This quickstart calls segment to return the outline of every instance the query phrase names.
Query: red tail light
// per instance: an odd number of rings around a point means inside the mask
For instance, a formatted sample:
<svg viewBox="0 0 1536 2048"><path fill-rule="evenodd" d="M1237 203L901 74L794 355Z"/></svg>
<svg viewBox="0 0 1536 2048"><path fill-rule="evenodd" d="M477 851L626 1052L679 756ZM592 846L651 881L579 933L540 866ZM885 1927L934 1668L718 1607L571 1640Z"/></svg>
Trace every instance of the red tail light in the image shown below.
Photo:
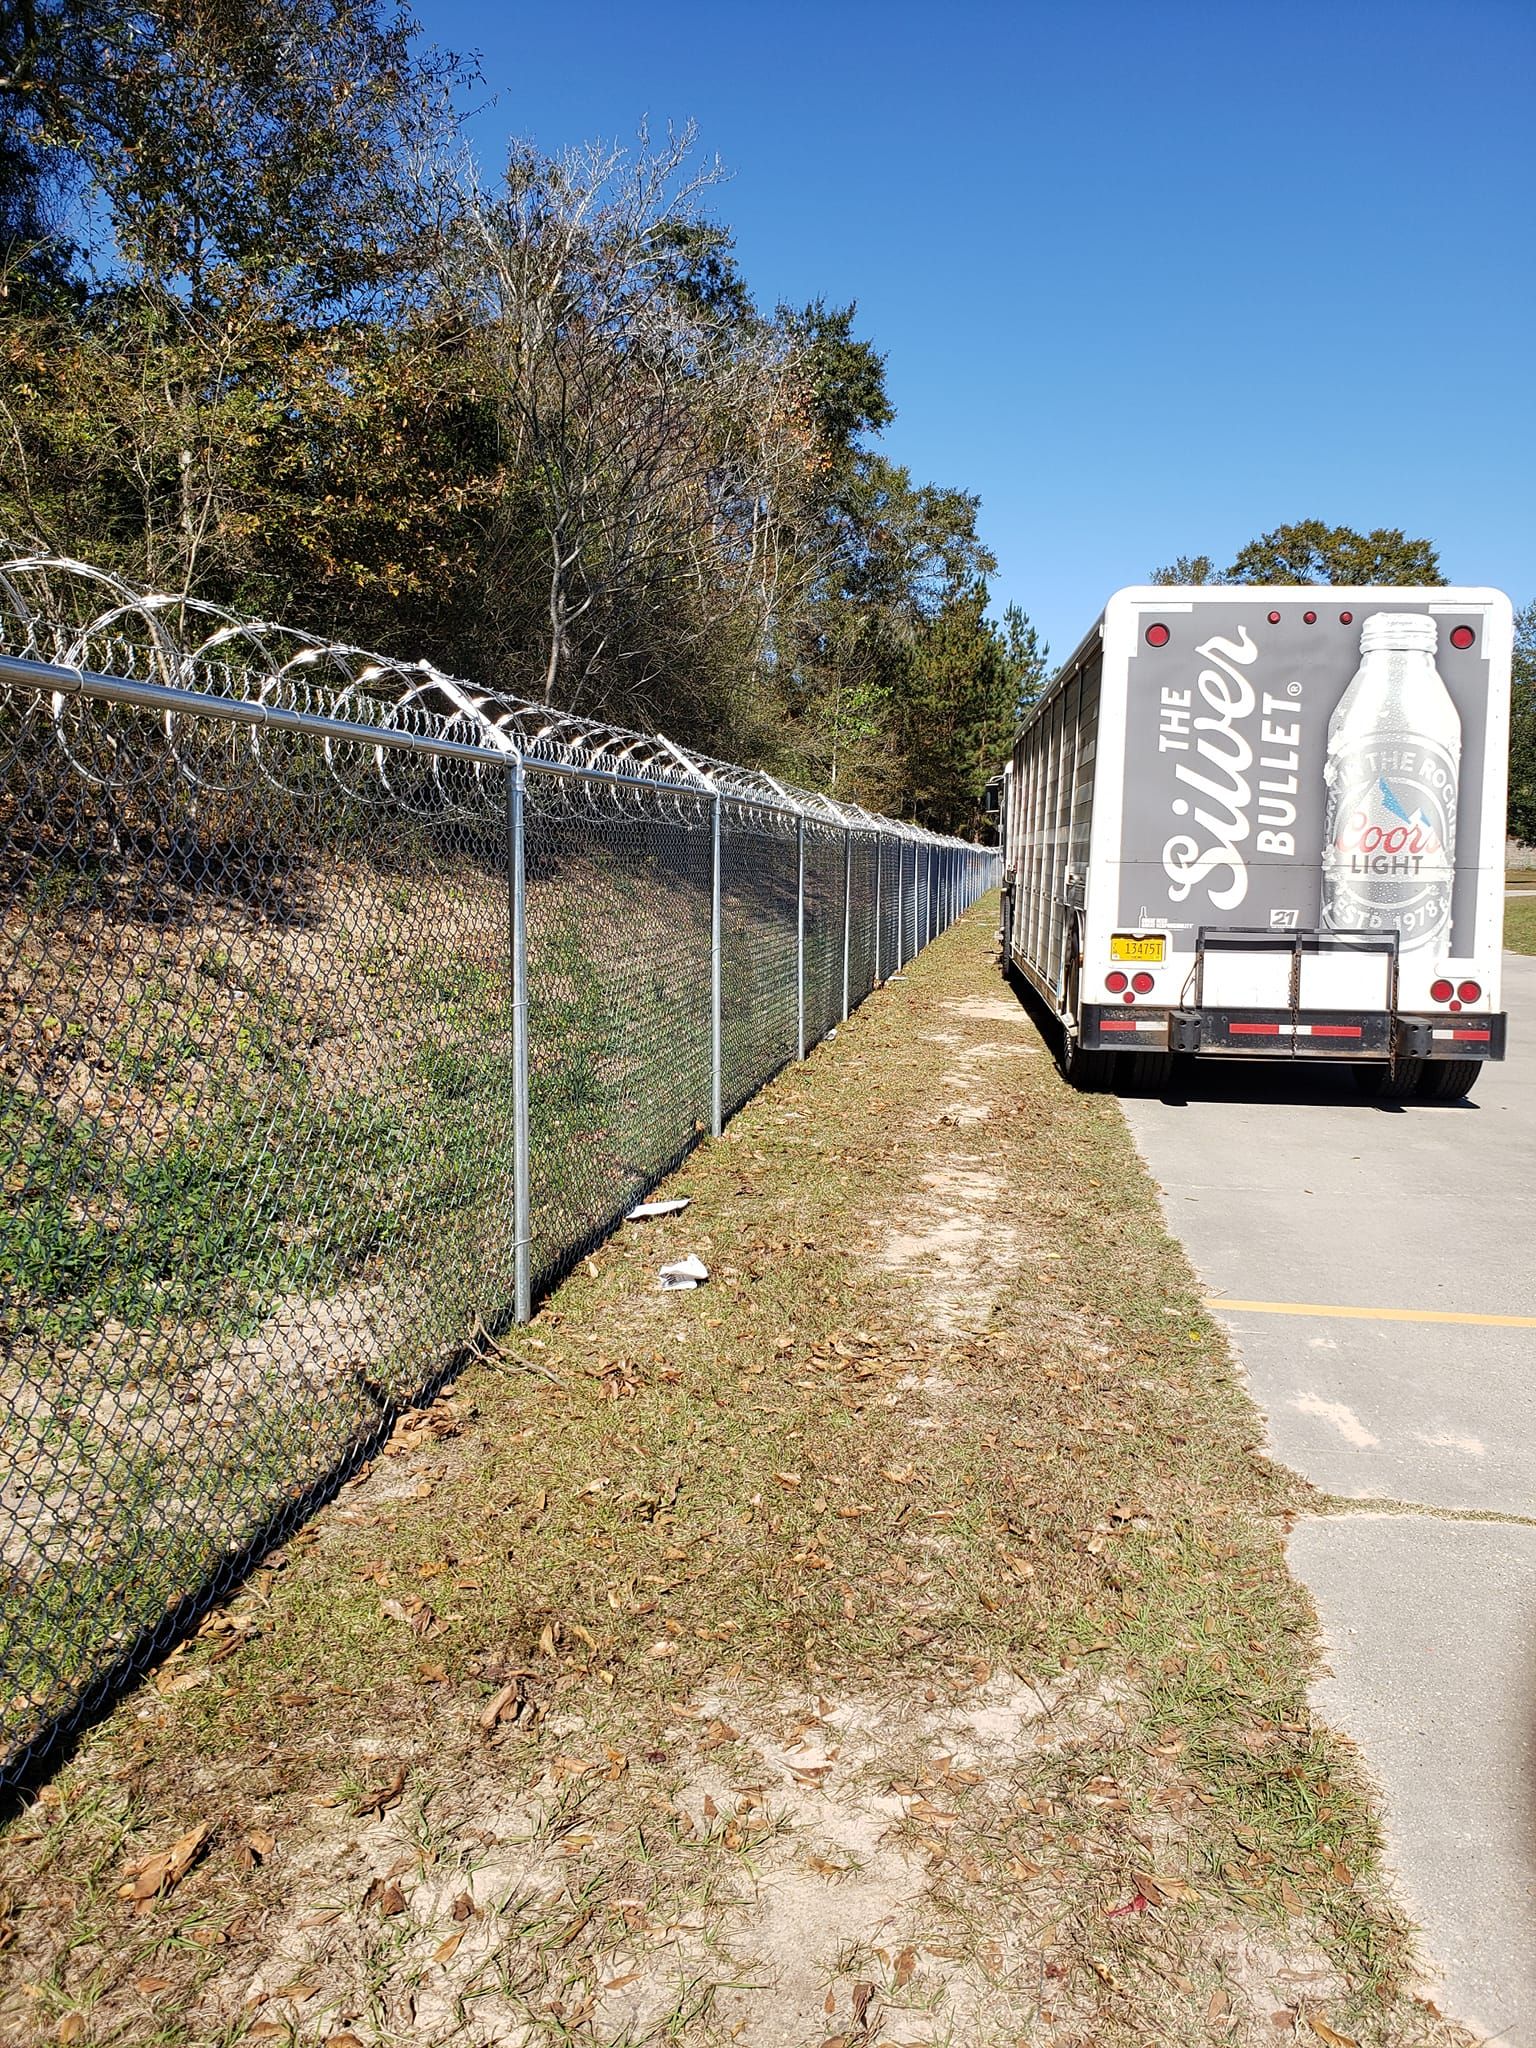
<svg viewBox="0 0 1536 2048"><path fill-rule="evenodd" d="M1432 1000L1438 1003L1443 1003L1449 1001L1455 992L1453 983L1449 979L1442 978L1434 980L1430 988L1430 995Z"/></svg>
<svg viewBox="0 0 1536 2048"><path fill-rule="evenodd" d="M1124 991L1128 985L1127 975L1118 970L1110 972L1106 977L1105 982L1106 989L1109 993L1118 995Z"/></svg>
<svg viewBox="0 0 1536 2048"><path fill-rule="evenodd" d="M1480 984L1473 980L1467 980L1459 984L1457 993L1464 1002L1475 1003L1481 998L1482 992Z"/></svg>
<svg viewBox="0 0 1536 2048"><path fill-rule="evenodd" d="M1161 647L1167 644L1170 638L1170 629L1163 623L1154 623L1147 628L1145 637L1148 644L1154 647Z"/></svg>
<svg viewBox="0 0 1536 2048"><path fill-rule="evenodd" d="M1475 631L1470 627L1463 624L1454 628L1449 635L1451 645L1460 650L1465 650L1473 645L1475 638Z"/></svg>
<svg viewBox="0 0 1536 2048"><path fill-rule="evenodd" d="M1132 987L1138 994L1145 994L1151 992L1154 986L1154 979L1151 974L1143 971L1135 974L1132 980Z"/></svg>

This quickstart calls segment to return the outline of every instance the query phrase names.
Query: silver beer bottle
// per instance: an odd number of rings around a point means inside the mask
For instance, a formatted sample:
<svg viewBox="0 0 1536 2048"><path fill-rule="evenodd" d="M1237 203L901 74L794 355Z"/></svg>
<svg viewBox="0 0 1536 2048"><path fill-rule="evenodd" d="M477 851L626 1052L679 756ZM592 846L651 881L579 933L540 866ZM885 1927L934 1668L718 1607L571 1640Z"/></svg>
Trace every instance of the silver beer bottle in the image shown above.
<svg viewBox="0 0 1536 2048"><path fill-rule="evenodd" d="M1382 612L1366 617L1361 632L1361 663L1330 720L1325 772L1327 795L1322 884L1322 927L1333 931L1398 932L1400 953L1431 946L1447 951L1451 914L1461 733L1460 717L1436 666L1438 623L1425 614Z"/></svg>

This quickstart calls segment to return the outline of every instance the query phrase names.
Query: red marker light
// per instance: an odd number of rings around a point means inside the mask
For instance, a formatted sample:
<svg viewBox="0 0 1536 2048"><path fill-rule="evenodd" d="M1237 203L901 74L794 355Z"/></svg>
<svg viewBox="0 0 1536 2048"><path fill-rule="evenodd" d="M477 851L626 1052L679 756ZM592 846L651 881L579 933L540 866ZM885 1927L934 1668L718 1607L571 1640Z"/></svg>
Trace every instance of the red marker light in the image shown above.
<svg viewBox="0 0 1536 2048"><path fill-rule="evenodd" d="M1457 989L1457 994L1464 1002L1473 1003L1477 1002L1481 997L1482 992L1480 984L1473 980L1467 980L1460 983Z"/></svg>
<svg viewBox="0 0 1536 2048"><path fill-rule="evenodd" d="M1281 612L1271 610L1268 614L1268 621L1273 624L1281 622Z"/></svg>
<svg viewBox="0 0 1536 2048"><path fill-rule="evenodd" d="M1317 621L1317 612L1309 610L1303 614L1304 623L1311 624Z"/></svg>
<svg viewBox="0 0 1536 2048"><path fill-rule="evenodd" d="M1105 986L1109 993L1119 995L1129 986L1127 976L1122 972L1115 970L1106 975Z"/></svg>
<svg viewBox="0 0 1536 2048"><path fill-rule="evenodd" d="M1133 1005L1136 999L1135 995L1132 991L1127 990L1124 996L1124 1002L1128 1005Z"/></svg>
<svg viewBox="0 0 1536 2048"><path fill-rule="evenodd" d="M1470 626L1462 625L1454 628L1449 635L1451 645L1456 648L1462 650L1469 648L1474 644L1475 636L1474 630Z"/></svg>
<svg viewBox="0 0 1536 2048"><path fill-rule="evenodd" d="M1155 623L1148 627L1145 636L1147 643L1154 647L1161 647L1167 644L1170 638L1170 630L1165 624Z"/></svg>
<svg viewBox="0 0 1536 2048"><path fill-rule="evenodd" d="M1343 610L1339 615L1340 622L1346 625L1352 623L1354 615L1351 610Z"/></svg>
<svg viewBox="0 0 1536 2048"><path fill-rule="evenodd" d="M1458 1001L1453 999L1448 1005L1450 1012L1460 1012L1462 1009L1462 1004Z"/></svg>
<svg viewBox="0 0 1536 2048"><path fill-rule="evenodd" d="M1135 974L1132 981L1132 987L1138 994L1145 994L1151 992L1154 986L1153 976L1149 973L1143 971Z"/></svg>
<svg viewBox="0 0 1536 2048"><path fill-rule="evenodd" d="M1454 985L1449 979L1441 978L1436 980L1431 984L1430 993L1431 999L1438 1003L1448 1002L1454 994Z"/></svg>

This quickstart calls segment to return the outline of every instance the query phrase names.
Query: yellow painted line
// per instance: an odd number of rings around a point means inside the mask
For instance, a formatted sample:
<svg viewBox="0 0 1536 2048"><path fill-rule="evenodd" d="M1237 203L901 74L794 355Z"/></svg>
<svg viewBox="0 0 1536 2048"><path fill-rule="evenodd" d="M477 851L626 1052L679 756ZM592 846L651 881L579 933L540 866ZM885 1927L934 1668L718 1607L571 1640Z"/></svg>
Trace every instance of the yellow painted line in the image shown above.
<svg viewBox="0 0 1536 2048"><path fill-rule="evenodd" d="M1487 1314L1400 1308L1251 1301L1212 1297L1205 1299L1204 1306L1211 1311L1235 1311L1323 1318L1337 1318L1536 1329L1536 1316Z"/></svg>

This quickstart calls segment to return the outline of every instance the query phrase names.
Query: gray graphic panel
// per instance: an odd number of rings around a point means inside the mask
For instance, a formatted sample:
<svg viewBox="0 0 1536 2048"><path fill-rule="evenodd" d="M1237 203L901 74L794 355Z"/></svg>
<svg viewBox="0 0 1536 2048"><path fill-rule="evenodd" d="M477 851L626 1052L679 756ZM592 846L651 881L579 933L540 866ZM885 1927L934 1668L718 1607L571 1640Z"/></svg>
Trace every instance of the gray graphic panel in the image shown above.
<svg viewBox="0 0 1536 2048"><path fill-rule="evenodd" d="M1448 947L1441 902L1439 950L1465 956L1476 951L1477 858L1482 835L1489 666L1484 611L1434 612L1438 646L1433 656L1404 658L1411 682L1392 697L1393 750L1357 733L1373 678L1341 709L1341 701L1363 667L1362 632L1377 615L1426 617L1434 599L1342 602L1320 590L1316 598L1198 603L1189 611L1142 606L1129 671L1119 914L1123 924L1166 924L1172 951L1192 951L1196 926L1370 929L1372 913L1360 906L1374 891L1385 907L1433 892L1417 873L1454 859ZM1424 763L1460 721L1460 789L1426 810ZM1351 896L1334 884L1324 913L1324 852L1329 830L1330 724L1336 786L1334 868L1351 863L1365 871ZM1427 940L1422 909L1420 931L1404 924L1402 946ZM1384 907L1379 919L1390 924L1404 913ZM1352 794L1369 784L1371 807Z"/></svg>

